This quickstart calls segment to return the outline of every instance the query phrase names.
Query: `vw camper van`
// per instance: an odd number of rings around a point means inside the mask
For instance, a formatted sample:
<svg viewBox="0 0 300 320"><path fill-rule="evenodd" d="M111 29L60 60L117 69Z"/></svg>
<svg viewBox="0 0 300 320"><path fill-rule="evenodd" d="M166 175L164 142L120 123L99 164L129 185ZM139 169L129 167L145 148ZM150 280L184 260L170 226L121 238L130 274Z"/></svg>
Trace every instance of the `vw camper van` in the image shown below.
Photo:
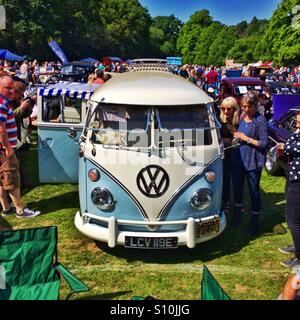
<svg viewBox="0 0 300 320"><path fill-rule="evenodd" d="M226 218L221 209L223 147L219 132L220 126L213 109L213 101L206 93L185 79L165 71L160 66L156 72L152 66L148 71L146 65L138 65L133 71L121 74L113 78L95 91L89 101L85 125L80 139L79 162L79 184L80 210L75 217L75 225L81 233L96 240L108 243L109 248L121 245L127 248L156 249L171 249L182 245L193 249L196 244L215 238L226 228Z"/></svg>

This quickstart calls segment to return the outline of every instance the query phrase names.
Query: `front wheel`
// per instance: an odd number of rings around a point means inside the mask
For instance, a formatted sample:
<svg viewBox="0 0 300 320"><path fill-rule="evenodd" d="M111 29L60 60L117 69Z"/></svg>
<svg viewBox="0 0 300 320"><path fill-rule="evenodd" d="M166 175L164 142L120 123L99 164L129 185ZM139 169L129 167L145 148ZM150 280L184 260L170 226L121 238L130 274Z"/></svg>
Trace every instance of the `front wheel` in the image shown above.
<svg viewBox="0 0 300 320"><path fill-rule="evenodd" d="M283 169L280 165L276 154L276 151L268 150L267 154L266 155L266 159L265 166L267 173L273 176L280 176L284 174L284 170Z"/></svg>

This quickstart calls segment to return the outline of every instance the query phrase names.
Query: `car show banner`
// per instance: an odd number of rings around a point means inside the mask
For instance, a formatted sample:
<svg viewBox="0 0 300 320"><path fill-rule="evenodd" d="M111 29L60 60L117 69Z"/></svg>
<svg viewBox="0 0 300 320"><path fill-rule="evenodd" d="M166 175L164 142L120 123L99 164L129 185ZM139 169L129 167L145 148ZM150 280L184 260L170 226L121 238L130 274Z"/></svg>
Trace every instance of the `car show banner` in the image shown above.
<svg viewBox="0 0 300 320"><path fill-rule="evenodd" d="M58 44L57 43L56 41L52 40L50 40L49 45L54 52L60 59L63 63L68 63L68 60L65 54Z"/></svg>

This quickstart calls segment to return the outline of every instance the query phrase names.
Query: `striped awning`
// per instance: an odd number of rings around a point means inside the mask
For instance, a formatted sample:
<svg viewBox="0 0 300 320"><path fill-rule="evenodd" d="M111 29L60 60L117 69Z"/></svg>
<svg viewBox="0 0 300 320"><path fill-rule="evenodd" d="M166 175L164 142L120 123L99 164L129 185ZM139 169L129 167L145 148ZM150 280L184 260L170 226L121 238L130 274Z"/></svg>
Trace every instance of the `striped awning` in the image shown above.
<svg viewBox="0 0 300 320"><path fill-rule="evenodd" d="M51 97L55 96L64 95L68 97L82 99L89 99L96 89L100 87L100 85L98 84L74 83L76 82L71 83L69 82L60 82L56 84L45 88L40 88L39 91L39 95L42 96L47 96Z"/></svg>

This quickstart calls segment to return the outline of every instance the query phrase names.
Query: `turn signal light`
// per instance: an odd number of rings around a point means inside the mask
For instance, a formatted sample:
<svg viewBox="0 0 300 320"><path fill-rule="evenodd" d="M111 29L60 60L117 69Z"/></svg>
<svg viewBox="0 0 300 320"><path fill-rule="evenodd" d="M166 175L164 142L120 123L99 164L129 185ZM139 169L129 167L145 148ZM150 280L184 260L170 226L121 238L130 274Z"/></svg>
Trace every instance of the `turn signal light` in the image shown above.
<svg viewBox="0 0 300 320"><path fill-rule="evenodd" d="M210 183L213 183L216 179L216 173L213 171L209 171L207 172L206 172L205 176L206 180Z"/></svg>
<svg viewBox="0 0 300 320"><path fill-rule="evenodd" d="M96 169L91 169L90 171L89 169L88 175L89 179L94 182L97 182L100 178L100 172Z"/></svg>

